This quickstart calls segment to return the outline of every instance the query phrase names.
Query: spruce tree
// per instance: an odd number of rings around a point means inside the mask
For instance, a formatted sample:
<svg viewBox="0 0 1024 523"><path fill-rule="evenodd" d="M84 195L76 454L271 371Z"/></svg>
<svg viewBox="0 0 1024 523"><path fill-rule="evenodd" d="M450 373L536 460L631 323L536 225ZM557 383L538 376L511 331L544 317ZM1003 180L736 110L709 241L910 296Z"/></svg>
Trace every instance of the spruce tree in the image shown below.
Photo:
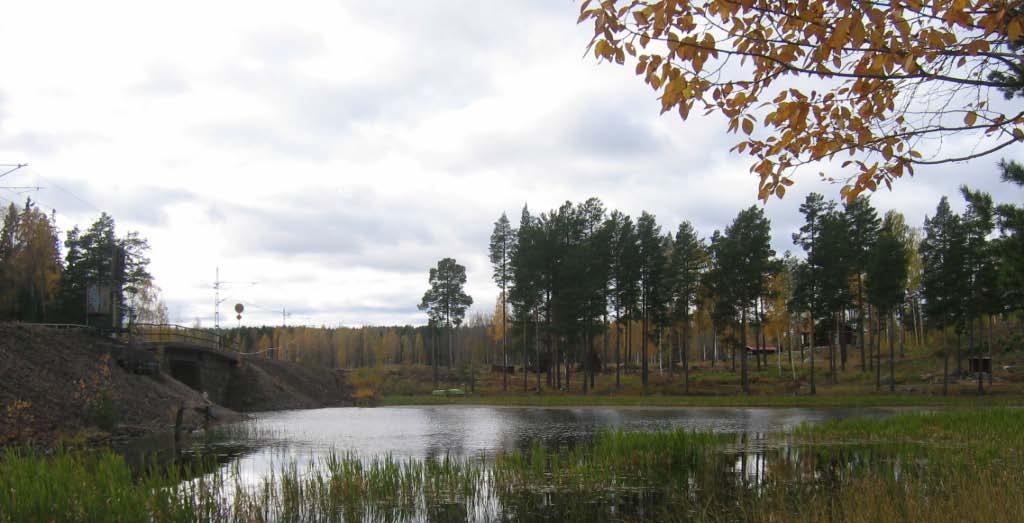
<svg viewBox="0 0 1024 523"><path fill-rule="evenodd" d="M920 251L923 266L922 281L922 290L925 300L924 311L930 324L944 332L949 326L954 326L960 334L965 313L965 299L969 292L967 281L967 261L964 228L960 217L952 211L947 198L943 195L932 218L926 217L924 225L924 237L921 242ZM956 355L956 368L958 376L962 371L961 357L958 345ZM943 351L947 350L944 343Z"/></svg>

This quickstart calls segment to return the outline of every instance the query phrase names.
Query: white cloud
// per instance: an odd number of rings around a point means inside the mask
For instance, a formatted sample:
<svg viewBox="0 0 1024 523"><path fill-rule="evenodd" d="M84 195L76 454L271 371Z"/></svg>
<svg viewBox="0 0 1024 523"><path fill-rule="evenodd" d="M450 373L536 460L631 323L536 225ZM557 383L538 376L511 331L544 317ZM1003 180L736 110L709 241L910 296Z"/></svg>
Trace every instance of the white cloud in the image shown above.
<svg viewBox="0 0 1024 523"><path fill-rule="evenodd" d="M538 1L526 2L305 2L294 4L251 2L180 2L159 6L135 2L13 4L0 21L0 59L6 78L0 89L0 163L28 162L32 165L4 181L47 187L32 196L57 210L60 226L88 225L100 208L113 214L122 229L139 230L152 244L152 269L169 302L172 319L212 318L214 268L229 282L222 298L247 303L246 323L279 322L281 307L293 312L290 323L387 323L424 321L415 307L425 288L428 267L449 255L467 265L475 309L490 313L497 290L491 282L485 247L493 222L504 210L515 221L524 202L537 212L594 195L627 213L654 212L666 231L688 218L706 235L725 226L740 209L754 203L756 179L748 173L746 159L727 152L734 140L720 119L695 117L684 125L673 115L660 115L657 98L628 68L596 63L584 54L588 28L576 25L577 3ZM1021 196L1000 189L991 158L966 164L929 169L874 197L880 209L899 208L916 224L964 180L1011 201ZM792 248L788 237L800 220L796 210L807 191L839 192L807 172L784 201L771 201L766 209L775 224L776 249ZM0 198L13 201L26 195L0 190Z"/></svg>

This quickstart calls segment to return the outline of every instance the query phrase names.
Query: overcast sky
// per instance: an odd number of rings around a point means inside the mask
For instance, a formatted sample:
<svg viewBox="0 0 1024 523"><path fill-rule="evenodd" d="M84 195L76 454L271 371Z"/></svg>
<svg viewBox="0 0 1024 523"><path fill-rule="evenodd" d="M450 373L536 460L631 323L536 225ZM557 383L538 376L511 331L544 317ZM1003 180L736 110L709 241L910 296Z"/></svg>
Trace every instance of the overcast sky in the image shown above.
<svg viewBox="0 0 1024 523"><path fill-rule="evenodd" d="M175 322L212 324L215 268L226 281L222 314L236 324L229 307L239 300L247 305L243 325L280 324L282 306L293 313L288 323L338 325L426 323L416 306L427 285L427 270L446 255L466 265L475 310L492 312L497 291L490 278L486 247L493 223L504 210L515 223L525 202L536 212L592 196L628 213L653 212L666 230L689 218L705 237L756 200L757 179L748 173L748 159L727 152L737 139L719 118L660 116L656 97L629 68L599 63L584 54L588 27L575 25L579 5L568 1L466 1L424 2L118 2L15 2L5 6L0 28L0 162L31 165L0 180L0 186L42 186L39 192L0 188L0 204L30 196L57 213L59 227L88 226L102 209L115 217L120 231L137 230L151 242L152 271ZM945 193L962 210L957 188L962 182L994 192L998 201L1021 201L1022 191L999 184L992 156L970 163L925 169L872 198L881 211L897 207L918 227ZM793 249L789 236L801 221L796 208L810 190L837 198L839 187L818 182L815 172L806 172L783 200L767 203L777 250ZM1003 150L1007 158L1022 158L1020 146Z"/></svg>

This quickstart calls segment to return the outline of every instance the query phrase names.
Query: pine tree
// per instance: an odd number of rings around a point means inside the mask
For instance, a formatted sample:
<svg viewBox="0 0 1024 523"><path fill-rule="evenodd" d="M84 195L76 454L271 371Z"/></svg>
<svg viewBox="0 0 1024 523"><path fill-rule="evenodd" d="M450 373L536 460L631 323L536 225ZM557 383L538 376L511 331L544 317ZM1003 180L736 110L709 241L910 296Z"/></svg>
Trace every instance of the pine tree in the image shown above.
<svg viewBox="0 0 1024 523"><path fill-rule="evenodd" d="M865 320L863 279L873 246L878 236L880 225L880 220L875 210L866 196L859 196L844 204L844 210L849 226L849 235L848 242L850 249L852 272L856 279L857 289L857 307L858 345L861 355L862 371L867 372L867 362L865 348Z"/></svg>
<svg viewBox="0 0 1024 523"><path fill-rule="evenodd" d="M837 211L831 204L821 218L819 235L813 256L809 256L810 263L819 269L816 273L820 278L817 286L825 314L832 317L831 326L833 335L829 337L830 375L833 383L837 383L836 352L836 338L840 338L841 358L845 369L845 336L840 335L843 331L841 319L843 312L851 303L850 284L852 261L849 225L845 214Z"/></svg>
<svg viewBox="0 0 1024 523"><path fill-rule="evenodd" d="M794 289L792 302L794 309L807 312L809 323L808 343L810 354L810 394L816 394L815 333L816 319L829 312L824 303L821 282L823 269L818 263L821 258L816 254L820 240L824 216L833 209L824 202L823 196L817 193L810 193L799 209L806 221L792 237L795 244L799 246L805 251L807 258L805 262L799 264L794 272Z"/></svg>
<svg viewBox="0 0 1024 523"><path fill-rule="evenodd" d="M515 234L505 213L503 213L495 224L490 240L489 252L493 270L492 277L501 290L501 315L502 351L503 367L502 371L503 379L503 390L508 390L508 375L507 371L508 361L507 338L506 333L507 318L505 312L507 308L505 301L508 286L512 280L512 272L510 264L512 251L515 240Z"/></svg>
<svg viewBox="0 0 1024 523"><path fill-rule="evenodd" d="M750 393L746 346L748 315L759 297L764 295L768 278L775 268L771 260L775 253L771 246L770 223L760 207L753 206L740 212L723 234L716 233L712 236L711 249L715 267L710 278L717 298L716 313L726 315L734 320L738 317L741 325L737 348L740 352L741 364L741 382L744 393Z"/></svg>
<svg viewBox="0 0 1024 523"><path fill-rule="evenodd" d="M437 267L430 269L428 280L431 286L425 293L418 308L427 312L429 320L437 325L442 325L448 329L448 365L450 369L454 359L454 351L452 338L453 330L461 324L467 309L473 304L473 299L465 293L463 287L466 282L466 276L465 267L459 264L452 258L444 258L438 262ZM435 387L436 383L436 357L435 359Z"/></svg>
<svg viewBox="0 0 1024 523"><path fill-rule="evenodd" d="M638 247L637 258L639 272L641 317L642 321L641 362L642 369L641 380L646 392L649 379L649 360L647 347L649 342L651 321L661 315L665 303L663 285L666 274L666 255L660 229L653 215L643 212L637 222L637 243Z"/></svg>
<svg viewBox="0 0 1024 523"><path fill-rule="evenodd" d="M899 223L896 213L889 212L870 254L867 266L867 295L870 302L878 311L880 318L887 318L889 323L889 345L890 391L895 391L895 324L893 314L897 306L903 302L905 296L907 277L907 251L898 231ZM878 369L876 376L881 373Z"/></svg>
<svg viewBox="0 0 1024 523"><path fill-rule="evenodd" d="M613 211L604 225L608 229L610 254L609 265L609 301L615 315L616 337L616 387L621 387L622 350L629 350L629 337L627 336L627 347L621 347L623 320L629 321L638 301L639 291L638 284L639 280L638 267L635 258L638 252L636 231L632 219L618 211Z"/></svg>
<svg viewBox="0 0 1024 523"><path fill-rule="evenodd" d="M1024 310L1024 206L1010 204L1001 204L996 207L995 214L1000 235L993 248L998 258L997 275L998 286L1001 290L1000 300L1007 310L1014 311ZM1024 166L1014 161L1001 161L1000 166L1002 180L1024 188Z"/></svg>
<svg viewBox="0 0 1024 523"><path fill-rule="evenodd" d="M684 391L689 394L689 362L688 358L690 331L690 307L695 305L700 287L700 279L707 262L704 244L698 237L693 225L684 221L679 225L673 241L670 260L670 278L672 294L673 310L675 316L682 324L681 360L684 372ZM675 337L678 341L679 332ZM670 367L673 359L670 358Z"/></svg>
<svg viewBox="0 0 1024 523"><path fill-rule="evenodd" d="M537 245L540 238L536 221L530 213L528 208L525 204L522 210L510 261L512 276L511 288L509 292L509 300L512 304L515 317L521 325L521 334L524 368L523 389L527 389L527 370L528 329L532 318L541 301L539 256ZM541 368L539 346L535 346L534 365L537 372L537 386L539 392Z"/></svg>

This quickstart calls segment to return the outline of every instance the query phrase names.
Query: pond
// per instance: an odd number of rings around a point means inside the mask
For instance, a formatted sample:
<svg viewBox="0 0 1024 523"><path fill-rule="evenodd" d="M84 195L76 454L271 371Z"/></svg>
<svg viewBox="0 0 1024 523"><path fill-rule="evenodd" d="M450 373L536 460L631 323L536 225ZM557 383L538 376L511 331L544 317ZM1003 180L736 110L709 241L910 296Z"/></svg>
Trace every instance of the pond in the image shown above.
<svg viewBox="0 0 1024 523"><path fill-rule="evenodd" d="M341 520L600 520L645 519L659 515L696 514L705 505L730 512L749 508L734 502L764 495L766 478L789 478L772 489L801 485L813 500L820 488L842 493L841 482L856 468L886 462L858 449L840 449L825 455L787 446L778 435L802 424L840 418L880 418L902 411L894 408L667 408L599 407L563 408L453 406L342 408L257 413L252 420L212 430L178 451L177 458L214 457L221 463L219 470L205 476L225 496L222 505L242 514L239 519L314 519ZM883 477L894 477L888 464ZM821 478L837 479L823 484Z"/></svg>

